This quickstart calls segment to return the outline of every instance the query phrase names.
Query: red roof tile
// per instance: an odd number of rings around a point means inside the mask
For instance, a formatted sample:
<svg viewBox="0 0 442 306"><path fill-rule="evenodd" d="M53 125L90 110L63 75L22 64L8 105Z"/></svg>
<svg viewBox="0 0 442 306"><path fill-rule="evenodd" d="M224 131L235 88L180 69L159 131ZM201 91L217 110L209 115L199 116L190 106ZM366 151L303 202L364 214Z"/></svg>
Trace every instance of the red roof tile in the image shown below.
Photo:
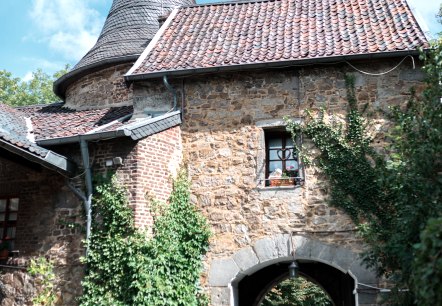
<svg viewBox="0 0 442 306"><path fill-rule="evenodd" d="M19 108L21 112L31 117L35 138L38 140L53 138L74 136L84 134L100 127L104 127L103 131L107 130L105 126L106 124L130 114L133 110L132 106L126 106L101 109L79 111L63 107L62 103L40 106L29 106ZM115 129L124 124L117 122L108 128Z"/></svg>
<svg viewBox="0 0 442 306"><path fill-rule="evenodd" d="M157 41L153 40L150 51L142 55L146 56L132 68L130 75L159 73L158 72L255 64L267 62L280 62L375 53L414 50L419 46L427 47L428 43L405 0L275 0L255 2L233 2L218 4L184 7L177 10L176 15L171 15L169 24Z"/></svg>

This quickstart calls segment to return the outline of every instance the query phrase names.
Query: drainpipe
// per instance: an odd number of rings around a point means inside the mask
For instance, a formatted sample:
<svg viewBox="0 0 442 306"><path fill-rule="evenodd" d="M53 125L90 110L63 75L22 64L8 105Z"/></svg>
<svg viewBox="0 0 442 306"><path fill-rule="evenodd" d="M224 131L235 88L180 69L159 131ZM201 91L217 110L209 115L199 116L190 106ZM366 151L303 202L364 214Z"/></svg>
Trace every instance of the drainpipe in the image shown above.
<svg viewBox="0 0 442 306"><path fill-rule="evenodd" d="M85 172L86 193L85 200L85 204L84 202L85 207L87 220L86 235L86 239L89 240L91 231L92 213L92 195L93 191L91 170L89 160L89 155L88 144L86 140L82 137L80 137L80 141L81 153L83 161L83 165Z"/></svg>
<svg viewBox="0 0 442 306"><path fill-rule="evenodd" d="M173 110L176 111L177 103L177 93L175 89L169 84L167 77L167 75L164 75L163 78L163 82L167 89L172 93L173 97Z"/></svg>

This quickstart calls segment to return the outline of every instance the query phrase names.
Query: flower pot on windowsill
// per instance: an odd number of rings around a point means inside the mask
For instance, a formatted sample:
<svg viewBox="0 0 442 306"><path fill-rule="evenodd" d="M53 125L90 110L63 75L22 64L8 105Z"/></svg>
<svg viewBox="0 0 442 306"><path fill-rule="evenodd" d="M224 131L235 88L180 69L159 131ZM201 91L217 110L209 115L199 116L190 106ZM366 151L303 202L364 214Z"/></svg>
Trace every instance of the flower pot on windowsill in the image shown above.
<svg viewBox="0 0 442 306"><path fill-rule="evenodd" d="M281 179L277 178L278 179L270 179L270 186L272 187L276 187L281 186Z"/></svg>
<svg viewBox="0 0 442 306"><path fill-rule="evenodd" d="M295 185L295 178L290 177L288 178L282 178L281 181L281 186L291 186Z"/></svg>
<svg viewBox="0 0 442 306"><path fill-rule="evenodd" d="M4 260L8 258L9 254L9 250L7 249L2 249L4 250L0 250L0 260Z"/></svg>
<svg viewBox="0 0 442 306"><path fill-rule="evenodd" d="M285 178L278 178L270 179L270 185L271 187L288 186L294 186L295 184L295 178L293 177L289 177Z"/></svg>

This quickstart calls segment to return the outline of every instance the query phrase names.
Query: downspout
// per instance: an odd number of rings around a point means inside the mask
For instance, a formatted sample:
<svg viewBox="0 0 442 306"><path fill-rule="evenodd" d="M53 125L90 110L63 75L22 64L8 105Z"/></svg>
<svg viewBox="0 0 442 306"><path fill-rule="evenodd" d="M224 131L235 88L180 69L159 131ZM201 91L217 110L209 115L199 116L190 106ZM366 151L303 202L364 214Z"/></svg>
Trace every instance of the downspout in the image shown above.
<svg viewBox="0 0 442 306"><path fill-rule="evenodd" d="M169 84L167 77L167 75L164 75L163 78L163 82L167 89L172 93L173 97L173 111L176 111L177 103L177 93L175 89Z"/></svg>
<svg viewBox="0 0 442 306"><path fill-rule="evenodd" d="M87 141L80 135L80 145L83 164L85 176L86 193L84 194L80 191L68 180L67 185L71 190L79 199L83 201L84 208L86 213L86 241L89 242L91 232L92 214L92 191L93 193L92 184L92 178L90 165L89 160L89 153ZM89 246L87 242L86 247L86 257L89 252Z"/></svg>
<svg viewBox="0 0 442 306"><path fill-rule="evenodd" d="M86 193L84 205L85 206L87 223L86 230L86 238L88 242L89 240L91 231L92 215L92 195L93 191L92 182L92 177L90 165L89 160L89 156L88 143L84 138L80 136L80 142L81 152L85 174ZM86 255L88 252L88 248L87 246Z"/></svg>

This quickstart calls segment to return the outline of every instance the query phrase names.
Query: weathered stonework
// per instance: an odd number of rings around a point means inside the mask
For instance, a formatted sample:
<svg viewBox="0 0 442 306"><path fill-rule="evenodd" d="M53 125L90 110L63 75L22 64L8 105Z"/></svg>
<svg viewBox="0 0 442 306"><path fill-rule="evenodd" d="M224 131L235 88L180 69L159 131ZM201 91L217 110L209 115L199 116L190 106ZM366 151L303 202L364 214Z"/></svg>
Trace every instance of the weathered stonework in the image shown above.
<svg viewBox="0 0 442 306"><path fill-rule="evenodd" d="M125 82L123 76L131 67L133 63L126 63L103 69L86 75L69 86L66 91L65 107L71 108L77 110L100 108L115 106L132 105L132 88L128 87Z"/></svg>
<svg viewBox="0 0 442 306"><path fill-rule="evenodd" d="M206 268L210 269L214 261L235 258L239 252L270 236L305 230L314 231L327 231L331 233L305 234L309 239L341 247L356 254L363 250L364 244L353 232L354 224L342 211L327 204L328 185L319 168L313 166L305 168L305 183L302 187L282 188L263 187L263 176L265 155L263 122L281 120L285 117L302 118L306 109L317 111L322 109L338 118L343 118L348 109L344 75L353 74L356 79L356 94L361 108L367 103L366 115L370 118L371 126L369 130L374 138L374 146L383 151L387 140L386 132L388 125L384 115L389 106L402 105L410 98L410 88L414 87L419 92L423 87L421 71L411 69L411 64L407 63L390 73L379 76L368 76L355 71L345 64L258 72L250 72L189 78L185 80L183 131L184 157L188 163L192 186L192 201L203 210L211 225L214 235L211 240L211 247L207 257ZM397 60L363 63L357 65L360 69L372 72L383 72L395 65ZM318 153L306 140L305 145L310 148L313 156ZM349 230L346 232L333 232L336 230ZM224 296L217 291L218 299ZM214 301L214 305L225 305ZM341 262L345 266L349 263Z"/></svg>
<svg viewBox="0 0 442 306"><path fill-rule="evenodd" d="M206 212L215 233L209 257L226 256L269 234L286 233L303 229L318 230L352 229L353 225L350 219L339 210L327 205L327 185L318 168L310 167L305 170L305 186L285 189L279 188L275 189L264 187L262 180L264 154L262 121L280 119L285 117L302 118L306 109L318 110L322 107L329 113L339 116L344 115L348 108L344 74L350 73L356 76L356 92L361 107L368 102L367 113L377 127L373 132L378 146L383 148L386 138L383 133L384 119L383 112L391 105L398 105L408 100L410 87L415 86L420 91L422 75L407 64L388 74L381 76L367 76L354 71L344 64L260 72L231 74L223 76L190 77L185 83L185 112L183 128L183 138L185 158L188 162L192 185L193 201ZM338 233L317 237L322 240L343 245L360 250L359 240L351 233ZM396 62L378 62L375 69L371 62L358 65L361 69L377 72L388 70Z"/></svg>

